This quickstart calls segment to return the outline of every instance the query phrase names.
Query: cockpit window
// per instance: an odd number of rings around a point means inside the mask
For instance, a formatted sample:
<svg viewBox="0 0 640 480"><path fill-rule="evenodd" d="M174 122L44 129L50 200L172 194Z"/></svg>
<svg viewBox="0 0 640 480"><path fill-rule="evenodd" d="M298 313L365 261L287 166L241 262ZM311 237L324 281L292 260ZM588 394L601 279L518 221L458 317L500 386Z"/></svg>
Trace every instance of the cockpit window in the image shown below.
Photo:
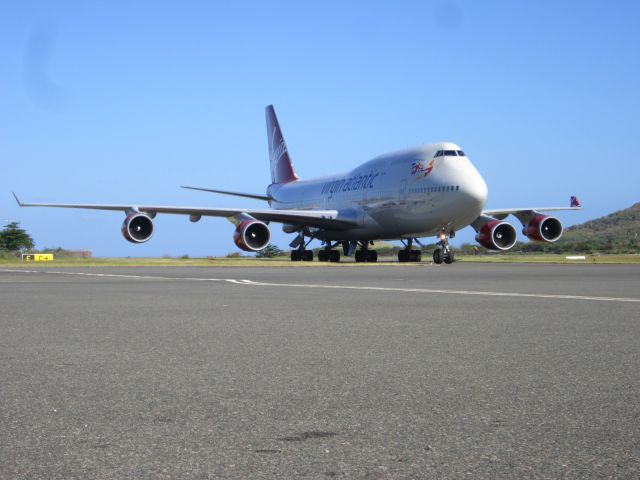
<svg viewBox="0 0 640 480"><path fill-rule="evenodd" d="M443 156L444 152L445 151L441 150L437 152L434 158L437 157Z"/></svg>
<svg viewBox="0 0 640 480"><path fill-rule="evenodd" d="M445 150L445 156L457 156L456 151L454 150Z"/></svg>
<svg viewBox="0 0 640 480"><path fill-rule="evenodd" d="M462 150L458 150L457 152L458 156L466 156L465 154Z"/></svg>

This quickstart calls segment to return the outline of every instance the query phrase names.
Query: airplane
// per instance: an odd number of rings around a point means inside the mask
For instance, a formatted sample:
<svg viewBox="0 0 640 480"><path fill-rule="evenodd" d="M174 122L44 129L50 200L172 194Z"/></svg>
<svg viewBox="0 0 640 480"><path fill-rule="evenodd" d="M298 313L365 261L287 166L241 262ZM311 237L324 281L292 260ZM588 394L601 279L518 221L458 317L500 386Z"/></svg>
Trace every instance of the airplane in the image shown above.
<svg viewBox="0 0 640 480"><path fill-rule="evenodd" d="M197 222L204 216L225 217L236 226L232 239L237 247L247 252L257 252L266 248L271 240L270 222L280 223L284 232L297 235L290 245L292 261L313 261L313 251L307 248L311 241L320 240L324 244L317 257L320 262L340 262L340 245L344 255L354 256L356 262L377 262L377 251L368 247L381 240L400 240L405 247L398 252L398 262L421 262L421 251L412 247L414 242L421 246L420 237L438 236L437 248L433 252L433 262L451 264L454 260L454 254L449 245L449 239L454 237L457 231L470 225L476 232L475 240L490 250L507 251L516 243L516 229L503 219L512 214L522 225L522 233L533 241L555 242L562 236L563 227L559 219L541 212L582 209L579 200L571 196L571 207L517 208L484 210L488 192L487 184L464 151L454 143L442 142L378 156L342 174L304 181L296 173L273 106L269 104L266 108L266 118L271 180L265 194L257 194L188 186L182 188L255 199L267 202L270 208L218 208L123 204L22 203L14 192L15 199L21 207L47 207L121 211L126 215L121 230L125 239L135 244L147 242L153 235L155 228L153 220L158 213L188 215L191 222Z"/></svg>

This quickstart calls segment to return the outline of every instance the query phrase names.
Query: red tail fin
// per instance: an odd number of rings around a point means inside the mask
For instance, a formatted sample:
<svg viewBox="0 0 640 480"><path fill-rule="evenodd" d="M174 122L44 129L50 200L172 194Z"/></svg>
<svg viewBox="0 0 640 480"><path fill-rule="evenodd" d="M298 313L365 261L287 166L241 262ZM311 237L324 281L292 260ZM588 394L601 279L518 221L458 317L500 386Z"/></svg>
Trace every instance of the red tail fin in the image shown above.
<svg viewBox="0 0 640 480"><path fill-rule="evenodd" d="M268 141L271 170L272 183L287 183L299 179L295 171L288 152L273 106L269 105L266 109L266 117Z"/></svg>

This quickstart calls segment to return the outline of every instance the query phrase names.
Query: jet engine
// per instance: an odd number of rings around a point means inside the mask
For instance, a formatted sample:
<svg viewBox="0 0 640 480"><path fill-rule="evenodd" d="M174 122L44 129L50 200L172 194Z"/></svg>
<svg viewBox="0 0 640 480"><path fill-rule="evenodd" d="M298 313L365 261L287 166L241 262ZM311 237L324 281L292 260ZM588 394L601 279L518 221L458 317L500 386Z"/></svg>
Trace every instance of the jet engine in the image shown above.
<svg viewBox="0 0 640 480"><path fill-rule="evenodd" d="M516 242L517 234L515 229L510 223L495 219L487 222L478 230L475 238L480 244L489 249L494 250L509 250Z"/></svg>
<svg viewBox="0 0 640 480"><path fill-rule="evenodd" d="M121 229L124 238L130 242L135 243L143 243L149 240L152 236L154 232L154 225L152 219L148 216L139 212L133 212L128 214L123 223Z"/></svg>
<svg viewBox="0 0 640 480"><path fill-rule="evenodd" d="M523 225L522 233L530 239L535 241L546 242L555 242L562 236L563 230L562 224L557 218L543 215L536 215L525 225Z"/></svg>
<svg viewBox="0 0 640 480"><path fill-rule="evenodd" d="M254 219L255 220L245 220L238 224L233 237L235 243L241 250L252 252L263 250L269 243L270 239L270 231L268 227L265 223Z"/></svg>

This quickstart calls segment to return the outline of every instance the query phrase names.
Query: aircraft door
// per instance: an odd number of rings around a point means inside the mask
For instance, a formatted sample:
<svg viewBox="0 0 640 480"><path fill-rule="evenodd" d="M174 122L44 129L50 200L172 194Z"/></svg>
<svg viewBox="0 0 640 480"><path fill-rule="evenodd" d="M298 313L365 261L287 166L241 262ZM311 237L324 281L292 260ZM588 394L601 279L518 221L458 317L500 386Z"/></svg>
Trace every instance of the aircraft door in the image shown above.
<svg viewBox="0 0 640 480"><path fill-rule="evenodd" d="M401 204L406 204L407 194L407 181L408 180L404 179L401 181L400 188L400 196L399 194Z"/></svg>

